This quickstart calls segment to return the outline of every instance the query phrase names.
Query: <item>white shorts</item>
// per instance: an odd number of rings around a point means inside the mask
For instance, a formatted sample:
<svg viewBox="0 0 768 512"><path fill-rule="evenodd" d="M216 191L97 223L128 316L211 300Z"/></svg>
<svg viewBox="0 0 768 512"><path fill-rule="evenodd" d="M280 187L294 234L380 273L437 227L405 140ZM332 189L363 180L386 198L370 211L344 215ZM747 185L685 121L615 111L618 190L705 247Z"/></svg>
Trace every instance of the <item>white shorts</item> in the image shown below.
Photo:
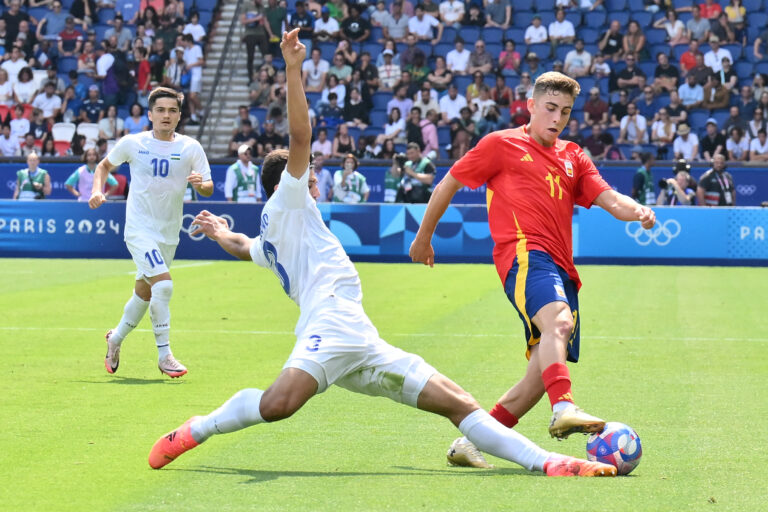
<svg viewBox="0 0 768 512"><path fill-rule="evenodd" d="M174 257L177 245L170 245L156 242L147 238L140 239L134 238L126 242L127 247L137 268L136 280L140 280L148 278L168 272Z"/></svg>
<svg viewBox="0 0 768 512"><path fill-rule="evenodd" d="M190 80L190 86L189 91L195 93L200 93L202 90L202 74L195 74L193 73Z"/></svg>
<svg viewBox="0 0 768 512"><path fill-rule="evenodd" d="M334 384L354 392L375 396L387 397L397 402L416 407L417 398L428 381L437 371L420 357L390 345L380 338L376 329L368 318L360 304L343 299L330 297L325 304L314 311L314 321L310 321L303 333L298 338L295 347L284 368L298 368L312 375L318 381L318 393L325 391L330 385Z"/></svg>

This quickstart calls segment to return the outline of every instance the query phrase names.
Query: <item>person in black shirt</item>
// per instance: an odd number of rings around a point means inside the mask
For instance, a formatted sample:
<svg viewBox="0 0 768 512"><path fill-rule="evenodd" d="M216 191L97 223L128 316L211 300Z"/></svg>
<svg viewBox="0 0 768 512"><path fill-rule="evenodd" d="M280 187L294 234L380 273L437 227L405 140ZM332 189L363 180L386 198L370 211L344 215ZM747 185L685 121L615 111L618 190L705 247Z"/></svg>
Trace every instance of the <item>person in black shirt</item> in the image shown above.
<svg viewBox="0 0 768 512"><path fill-rule="evenodd" d="M31 22L35 25L37 25L37 20L31 19L29 15L20 9L21 4L21 0L10 0L9 9L0 16L5 22L6 27L5 43L6 51L10 51L13 45L16 41L19 30L19 26L21 21Z"/></svg>
<svg viewBox="0 0 768 512"><path fill-rule="evenodd" d="M735 206L735 188L732 176L726 170L726 159L724 155L718 154L712 159L712 168L705 172L700 178L697 189L697 196L698 204L702 206Z"/></svg>
<svg viewBox="0 0 768 512"><path fill-rule="evenodd" d="M353 42L361 42L366 40L370 34L370 23L365 19L360 17L360 6L357 4L351 4L349 7L349 17L342 22L340 27L342 36L347 39Z"/></svg>
<svg viewBox="0 0 768 512"><path fill-rule="evenodd" d="M418 144L420 150L423 150L424 146L423 138L420 124L421 120L421 110L417 107L413 107L410 112L410 115L406 124L406 139L408 143L414 143Z"/></svg>
<svg viewBox="0 0 768 512"><path fill-rule="evenodd" d="M599 50L607 57L611 57L615 63L623 54L623 34L620 33L621 25L618 20L613 20L610 25L610 27L603 35L598 43Z"/></svg>
<svg viewBox="0 0 768 512"><path fill-rule="evenodd" d="M727 155L726 148L726 139L718 130L717 121L713 118L709 118L706 122L706 134L700 140L699 146L703 160L709 161L713 159L715 155Z"/></svg>
<svg viewBox="0 0 768 512"><path fill-rule="evenodd" d="M560 136L561 139L573 142L580 146L584 146L585 139L581 134L579 128L579 123L578 119L571 118L568 124L568 131Z"/></svg>

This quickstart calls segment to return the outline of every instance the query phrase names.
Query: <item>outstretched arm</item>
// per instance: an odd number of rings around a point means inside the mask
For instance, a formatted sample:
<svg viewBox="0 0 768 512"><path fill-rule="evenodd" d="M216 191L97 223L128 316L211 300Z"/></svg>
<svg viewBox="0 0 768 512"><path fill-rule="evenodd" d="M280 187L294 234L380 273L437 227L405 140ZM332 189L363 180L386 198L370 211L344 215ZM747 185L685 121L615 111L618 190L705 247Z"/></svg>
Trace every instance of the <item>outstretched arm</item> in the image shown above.
<svg viewBox="0 0 768 512"><path fill-rule="evenodd" d="M419 229L410 247L409 254L413 262L419 262L430 266L434 266L434 250L431 244L431 240L439 220L446 210L456 192L465 186L453 177L449 172L435 188L431 196Z"/></svg>
<svg viewBox="0 0 768 512"><path fill-rule="evenodd" d="M284 33L281 44L281 49L286 65L286 84L287 92L286 96L289 131L289 154L287 162L287 170L294 178L299 179L307 170L309 163L312 130L309 118L306 98L302 82L302 66L306 53L306 47L298 40L299 27L289 32Z"/></svg>
<svg viewBox="0 0 768 512"><path fill-rule="evenodd" d="M190 235L204 234L215 241L228 253L241 260L251 261L250 250L253 240L240 233L235 233L230 230L227 221L221 217L217 216L206 210L202 210L196 217L192 224L196 228Z"/></svg>
<svg viewBox="0 0 768 512"><path fill-rule="evenodd" d="M655 214L651 208L641 205L629 197L612 190L603 191L593 202L608 212L617 219L625 221L637 221L641 222L643 228L650 229L655 225Z"/></svg>

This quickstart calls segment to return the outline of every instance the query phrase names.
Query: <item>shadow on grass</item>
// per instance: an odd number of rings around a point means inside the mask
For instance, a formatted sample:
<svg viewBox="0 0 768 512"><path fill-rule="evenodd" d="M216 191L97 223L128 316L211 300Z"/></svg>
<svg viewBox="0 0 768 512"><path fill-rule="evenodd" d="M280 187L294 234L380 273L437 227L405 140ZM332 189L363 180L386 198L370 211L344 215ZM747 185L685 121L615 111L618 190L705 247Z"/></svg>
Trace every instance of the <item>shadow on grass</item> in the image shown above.
<svg viewBox="0 0 768 512"><path fill-rule="evenodd" d="M71 382L77 382L91 384L109 384L132 385L142 385L163 383L174 384L180 384L184 381L175 381L165 378L147 378L147 379L131 377L126 377L114 375L100 380L77 380Z"/></svg>
<svg viewBox="0 0 768 512"><path fill-rule="evenodd" d="M394 471L328 471L324 472L316 471L282 471L204 466L200 468L167 468L163 471L174 471L224 475L229 476L244 476L250 479L243 483L258 483L275 480L282 478L313 478L344 477L366 477L399 476L407 477L418 476L429 476L442 475L451 477L464 476L483 477L506 475L514 475L537 476L537 474L529 472L521 468L500 468L488 470L480 470L468 468L435 469L427 468L418 468L406 466L393 466Z"/></svg>

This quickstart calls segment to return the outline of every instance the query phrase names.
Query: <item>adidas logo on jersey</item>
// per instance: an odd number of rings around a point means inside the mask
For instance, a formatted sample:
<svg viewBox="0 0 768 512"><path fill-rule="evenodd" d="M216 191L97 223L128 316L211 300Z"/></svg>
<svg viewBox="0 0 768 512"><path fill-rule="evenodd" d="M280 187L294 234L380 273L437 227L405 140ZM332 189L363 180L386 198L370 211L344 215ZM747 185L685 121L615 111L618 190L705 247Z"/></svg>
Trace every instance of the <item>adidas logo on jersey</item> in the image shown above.
<svg viewBox="0 0 768 512"><path fill-rule="evenodd" d="M527 162L533 162L533 159L529 153L526 153L520 160L520 161Z"/></svg>

